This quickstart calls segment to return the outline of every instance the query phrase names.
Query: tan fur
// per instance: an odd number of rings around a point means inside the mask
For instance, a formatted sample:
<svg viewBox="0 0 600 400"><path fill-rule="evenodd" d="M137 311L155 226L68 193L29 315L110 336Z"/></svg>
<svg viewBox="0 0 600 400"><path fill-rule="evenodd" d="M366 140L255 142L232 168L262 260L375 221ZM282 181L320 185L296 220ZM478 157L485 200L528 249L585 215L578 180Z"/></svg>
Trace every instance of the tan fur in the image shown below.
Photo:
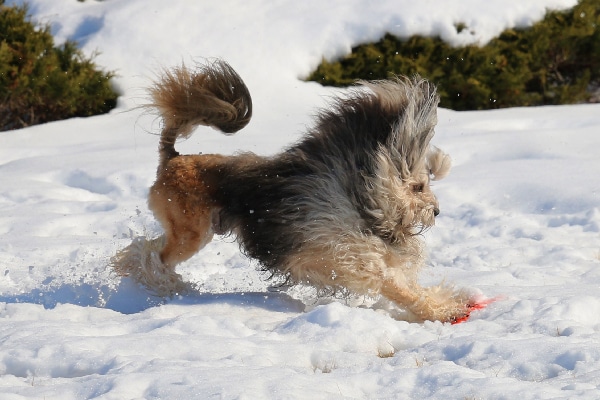
<svg viewBox="0 0 600 400"><path fill-rule="evenodd" d="M213 195L218 186L218 178L215 173L220 163L224 161L225 157L217 155L201 155L199 156L182 156L169 160L158 175L156 181L150 190L148 204L165 231L166 242L161 252L161 258L167 267L174 269L177 264L189 258L211 241L214 233L213 222L213 215L219 207L213 199Z"/></svg>

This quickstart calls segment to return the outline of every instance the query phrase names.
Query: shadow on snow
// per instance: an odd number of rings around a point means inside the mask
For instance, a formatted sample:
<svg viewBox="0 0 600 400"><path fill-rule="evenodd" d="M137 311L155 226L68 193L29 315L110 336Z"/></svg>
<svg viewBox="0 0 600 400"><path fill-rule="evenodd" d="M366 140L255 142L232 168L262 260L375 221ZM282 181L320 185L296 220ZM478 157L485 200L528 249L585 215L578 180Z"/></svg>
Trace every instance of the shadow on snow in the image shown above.
<svg viewBox="0 0 600 400"><path fill-rule="evenodd" d="M284 293L260 292L204 293L195 291L182 295L178 295L171 298L163 298L152 295L143 288L125 277L116 285L96 285L89 283L64 283L59 286L47 286L43 288L37 288L28 293L24 293L8 295L0 294L0 302L7 303L26 303L43 305L47 309L52 309L58 304L72 304L84 307L96 307L108 309L125 314L134 314L150 308L166 304L191 305L201 305L224 304L243 307L257 307L276 312L301 312L305 310L305 305L301 302Z"/></svg>

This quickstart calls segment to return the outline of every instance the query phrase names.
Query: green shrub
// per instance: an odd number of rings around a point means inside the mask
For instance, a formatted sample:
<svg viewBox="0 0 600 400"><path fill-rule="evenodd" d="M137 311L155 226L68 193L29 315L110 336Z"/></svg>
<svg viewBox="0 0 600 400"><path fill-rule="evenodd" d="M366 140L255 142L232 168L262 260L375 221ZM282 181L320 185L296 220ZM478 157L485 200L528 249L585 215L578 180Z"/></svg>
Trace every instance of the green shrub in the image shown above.
<svg viewBox="0 0 600 400"><path fill-rule="evenodd" d="M49 25L36 26L30 22L26 6L18 7L4 6L4 0L0 1L0 131L15 129L46 122L74 117L82 117L106 113L116 106L117 95L113 90L109 81L115 74L108 72L99 71L91 59L85 57L77 47L75 42L67 41L63 46L55 47Z"/></svg>
<svg viewBox="0 0 600 400"><path fill-rule="evenodd" d="M440 39L415 36L402 40L388 34L377 43L365 44L353 48L351 54L338 61L330 62L324 60L307 79L319 82L325 85L343 86L351 84L357 79L384 79L392 74L405 75L419 74L437 84L440 90L441 106L457 110L470 110L551 104L563 104L590 101L591 93L600 86L600 0L581 0L577 6L567 12L548 12L542 21L527 29L511 29L504 32L485 46L452 47ZM469 28L464 24L456 24L457 31Z"/></svg>

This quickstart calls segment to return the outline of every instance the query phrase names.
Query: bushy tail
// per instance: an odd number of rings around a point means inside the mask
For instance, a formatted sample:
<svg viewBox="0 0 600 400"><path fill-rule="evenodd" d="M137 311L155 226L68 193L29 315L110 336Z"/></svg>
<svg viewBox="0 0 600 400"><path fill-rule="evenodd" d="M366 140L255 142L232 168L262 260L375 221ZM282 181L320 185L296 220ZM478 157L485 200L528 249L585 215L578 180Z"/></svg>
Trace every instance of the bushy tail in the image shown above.
<svg viewBox="0 0 600 400"><path fill-rule="evenodd" d="M252 110L252 101L248 90L241 78L229 64L221 60L217 60L208 64L198 66L195 71L191 71L184 65L165 71L160 79L149 90L152 100L150 107L155 107L159 112L163 120L159 151L160 155L159 168L163 168L170 159L178 155L174 146L177 139L189 137L196 126L201 125L211 126L227 134L233 134L247 125L251 118Z"/></svg>

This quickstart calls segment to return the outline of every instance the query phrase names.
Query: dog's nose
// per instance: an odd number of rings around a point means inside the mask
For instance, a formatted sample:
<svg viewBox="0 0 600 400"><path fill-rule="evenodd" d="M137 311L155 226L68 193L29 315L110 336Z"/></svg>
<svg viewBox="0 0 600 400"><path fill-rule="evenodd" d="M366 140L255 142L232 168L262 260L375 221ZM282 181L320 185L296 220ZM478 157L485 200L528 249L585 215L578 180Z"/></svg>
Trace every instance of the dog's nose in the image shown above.
<svg viewBox="0 0 600 400"><path fill-rule="evenodd" d="M434 216L437 217L439 215L440 211L438 208L434 208L433 213L434 211Z"/></svg>

